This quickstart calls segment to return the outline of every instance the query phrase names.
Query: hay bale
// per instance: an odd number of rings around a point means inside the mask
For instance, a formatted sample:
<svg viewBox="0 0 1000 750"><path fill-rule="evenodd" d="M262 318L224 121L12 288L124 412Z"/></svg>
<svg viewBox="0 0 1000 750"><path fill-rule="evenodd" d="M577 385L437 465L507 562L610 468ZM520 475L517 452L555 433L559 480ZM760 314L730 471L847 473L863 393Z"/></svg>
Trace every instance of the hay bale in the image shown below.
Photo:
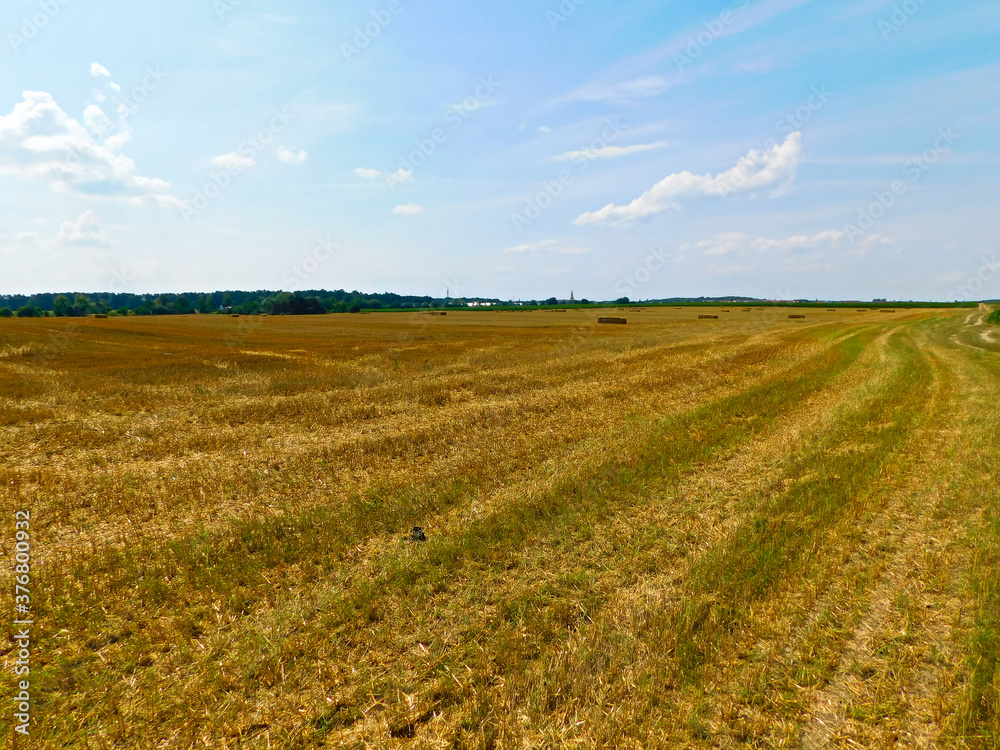
<svg viewBox="0 0 1000 750"><path fill-rule="evenodd" d="M96 319L105 319L109 316L107 314L97 313L90 316Z"/></svg>
<svg viewBox="0 0 1000 750"><path fill-rule="evenodd" d="M718 319L718 315L714 315L700 314L702 315L698 315L699 319L709 319L716 320Z"/></svg>
<svg viewBox="0 0 1000 750"><path fill-rule="evenodd" d="M597 321L599 325L600 324L618 324L622 325L627 324L627 319L623 318L613 317L599 317Z"/></svg>
<svg viewBox="0 0 1000 750"><path fill-rule="evenodd" d="M231 314L230 317L234 318L238 318L241 316L238 314Z"/></svg>
<svg viewBox="0 0 1000 750"><path fill-rule="evenodd" d="M879 312L882 313L894 313L897 311L894 309L880 309Z"/></svg>
<svg viewBox="0 0 1000 750"><path fill-rule="evenodd" d="M790 319L805 319L806 317L805 315L799 314L792 314L788 315L789 320Z"/></svg>

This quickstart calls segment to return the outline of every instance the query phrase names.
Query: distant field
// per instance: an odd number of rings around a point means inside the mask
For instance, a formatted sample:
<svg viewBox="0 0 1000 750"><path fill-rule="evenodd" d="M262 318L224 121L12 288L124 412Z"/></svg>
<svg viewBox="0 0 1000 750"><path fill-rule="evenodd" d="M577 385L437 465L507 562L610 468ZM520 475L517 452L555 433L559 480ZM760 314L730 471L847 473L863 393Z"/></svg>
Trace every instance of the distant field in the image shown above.
<svg viewBox="0 0 1000 750"><path fill-rule="evenodd" d="M317 316L0 320L0 552L12 551L15 510L30 510L33 548L32 748L353 748L998 747L1000 739L1000 334L985 323L988 310L782 309L733 307ZM4 613L13 612L13 565L8 556L2 575ZM11 687L13 644L4 638L4 698ZM12 734L11 701L4 700L0 735ZM628 325L596 325L597 314L626 317ZM427 542L408 541L413 526L423 527Z"/></svg>

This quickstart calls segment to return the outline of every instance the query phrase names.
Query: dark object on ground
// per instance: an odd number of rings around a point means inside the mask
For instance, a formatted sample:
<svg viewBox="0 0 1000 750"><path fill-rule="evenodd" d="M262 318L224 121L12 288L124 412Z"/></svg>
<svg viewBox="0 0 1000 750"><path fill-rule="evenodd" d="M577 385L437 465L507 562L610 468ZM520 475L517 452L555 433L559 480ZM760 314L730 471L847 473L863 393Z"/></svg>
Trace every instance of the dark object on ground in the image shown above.
<svg viewBox="0 0 1000 750"><path fill-rule="evenodd" d="M600 324L627 324L627 319L623 318L613 317L599 317L597 322Z"/></svg>
<svg viewBox="0 0 1000 750"><path fill-rule="evenodd" d="M789 319L805 319L806 315L793 314L788 316Z"/></svg>
<svg viewBox="0 0 1000 750"><path fill-rule="evenodd" d="M410 536L410 541L421 542L426 542L427 540L426 534L424 532L421 527L413 527Z"/></svg>
<svg viewBox="0 0 1000 750"><path fill-rule="evenodd" d="M703 314L698 316L700 320L701 319L711 319L716 320L718 319L718 315L709 315Z"/></svg>

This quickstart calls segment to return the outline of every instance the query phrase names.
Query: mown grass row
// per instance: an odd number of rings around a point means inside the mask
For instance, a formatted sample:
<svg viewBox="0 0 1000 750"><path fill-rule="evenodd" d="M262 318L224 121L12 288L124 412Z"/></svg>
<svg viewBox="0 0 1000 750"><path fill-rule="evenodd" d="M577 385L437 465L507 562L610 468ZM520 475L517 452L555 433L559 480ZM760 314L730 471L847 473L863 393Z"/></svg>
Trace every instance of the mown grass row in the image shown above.
<svg viewBox="0 0 1000 750"><path fill-rule="evenodd" d="M874 500L885 491L883 481L889 477L885 466L896 458L924 416L917 406L925 401L933 374L924 357L899 335L891 338L890 349L898 360L904 363L881 396L847 418L825 439L825 449L798 456L789 469L800 477L788 491L762 498L755 511L724 544L712 549L691 569L686 602L681 605L674 628L676 633L675 653L679 674L688 678L703 663L720 634L745 618L747 608L793 577L808 577L806 569L825 562L824 550L826 538L839 523L862 518ZM855 445L861 435L865 445L839 454L833 448Z"/></svg>
<svg viewBox="0 0 1000 750"><path fill-rule="evenodd" d="M980 380L981 395L968 432L967 440L971 448L969 463L964 467L967 475L964 489L971 496L965 499L970 506L983 512L981 523L972 535L975 548L968 589L973 611L973 627L968 649L968 678L962 699L948 729L948 737L970 748L994 749L1000 746L1000 460L1000 414L997 410L997 400L1000 396L1000 364L995 356L987 355L975 357L973 376Z"/></svg>
<svg viewBox="0 0 1000 750"><path fill-rule="evenodd" d="M681 706L698 705L697 695L711 695L723 687L712 684L737 641L746 639L755 613L796 586L794 581L814 577L831 562L826 550L836 536L854 533L853 522L875 512L882 482L899 473L896 456L922 418L916 405L925 397L931 381L930 368L903 339L896 337L890 346L897 367L890 383L836 426L822 441L793 459L786 474L801 479L786 490L782 483L743 503L756 508L724 542L708 549L688 570L678 598L661 608L632 615L634 631L620 632L621 622L602 619L586 629L576 643L579 652L571 659L562 647L547 655L537 683L517 686L527 699L534 724L556 707L580 718L589 718L586 728L567 736L610 748L621 733L649 746L660 746L668 734L676 743L706 740L708 713L689 723ZM744 701L783 704L785 717L795 717L804 706L792 691L780 699L768 694L772 684L745 684ZM652 719L634 724L627 718L600 719L606 728L595 730L597 714L634 701L647 705ZM828 660L822 668L799 670L821 682L836 662ZM865 449L837 454L836 448L857 441L863 435ZM626 683L615 675L630 675Z"/></svg>

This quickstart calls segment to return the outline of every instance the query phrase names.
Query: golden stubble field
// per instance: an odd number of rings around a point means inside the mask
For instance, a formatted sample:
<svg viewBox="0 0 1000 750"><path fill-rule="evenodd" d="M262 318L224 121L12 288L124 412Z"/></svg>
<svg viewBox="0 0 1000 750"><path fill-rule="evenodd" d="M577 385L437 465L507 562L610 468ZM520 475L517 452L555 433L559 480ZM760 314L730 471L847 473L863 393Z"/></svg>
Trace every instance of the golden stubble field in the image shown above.
<svg viewBox="0 0 1000 750"><path fill-rule="evenodd" d="M982 322L985 312L745 309L740 307L600 311L629 318L628 326L594 325L598 311L340 315L297 318L220 317L0 320L0 503L3 509L3 610L12 613L14 515L28 509L32 520L32 748L128 748L997 747L1000 734L1000 514L997 464L1000 349ZM5 695L12 687L13 640L4 639ZM12 735L12 712L3 709L0 733ZM413 525L425 529L427 542L408 541Z"/></svg>

